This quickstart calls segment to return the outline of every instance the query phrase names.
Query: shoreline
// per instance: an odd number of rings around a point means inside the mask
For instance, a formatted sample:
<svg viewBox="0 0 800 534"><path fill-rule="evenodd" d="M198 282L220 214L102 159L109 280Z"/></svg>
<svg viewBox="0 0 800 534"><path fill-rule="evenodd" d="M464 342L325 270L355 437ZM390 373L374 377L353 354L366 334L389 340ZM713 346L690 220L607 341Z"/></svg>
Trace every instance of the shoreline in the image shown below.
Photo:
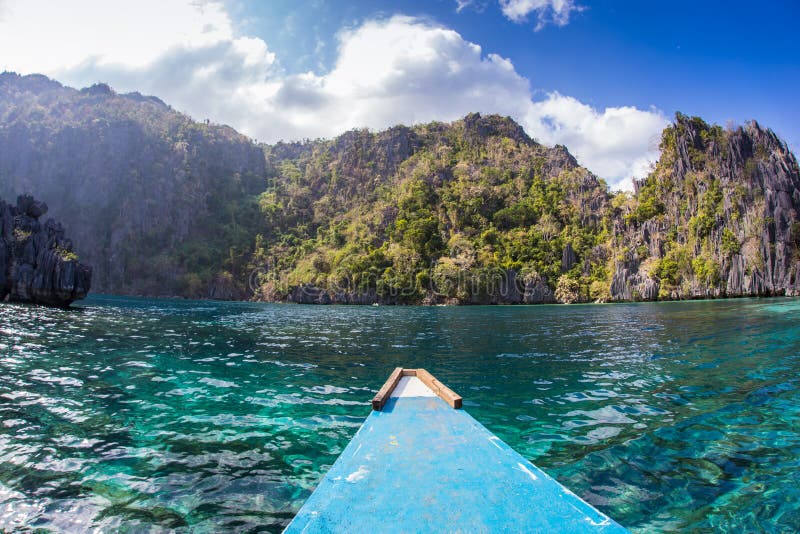
<svg viewBox="0 0 800 534"><path fill-rule="evenodd" d="M800 295L749 295L683 299L641 300L568 303L539 303L535 304L517 303L474 303L452 304L427 304L417 303L367 304L334 302L325 304L321 303L302 303L287 301L241 300L205 299L196 299L177 296L138 295L106 293L89 294L86 300L120 299L149 300L164 300L178 302L232 303L251 304L270 304L292 306L323 307L329 306L344 307L374 307L433 308L439 307L448 308L509 307L569 306L582 306L641 304L656 304L745 300L770 299L800 299ZM38 306L49 307L43 305L24 302L0 302L0 304L8 304ZM61 309L79 309L84 301L76 301L69 307Z"/></svg>

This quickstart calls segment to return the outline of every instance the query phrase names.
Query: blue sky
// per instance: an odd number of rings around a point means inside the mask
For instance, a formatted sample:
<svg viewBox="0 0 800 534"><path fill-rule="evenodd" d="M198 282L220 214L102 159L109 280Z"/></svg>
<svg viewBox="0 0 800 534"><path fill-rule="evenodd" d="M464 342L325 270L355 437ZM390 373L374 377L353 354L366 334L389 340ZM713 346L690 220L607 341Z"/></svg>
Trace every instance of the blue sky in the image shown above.
<svg viewBox="0 0 800 534"><path fill-rule="evenodd" d="M24 73L42 72L77 88L103 80L121 92L135 90L156 95L195 118L227 123L261 141L332 136L354 127L384 128L393 124L455 119L470 111L509 113L533 136L546 144L565 143L581 162L617 188L630 188L630 177L642 177L657 155L658 134L677 109L722 124L753 118L777 131L796 152L800 142L800 106L795 95L800 77L800 46L793 36L800 17L800 2L642 2L558 0L463 0L338 2L142 0L136 4L99 0L78 0L64 7L37 0L0 0L0 68Z"/></svg>
<svg viewBox="0 0 800 534"><path fill-rule="evenodd" d="M395 2L373 1L303 3L286 0L273 0L260 6L238 1L229 3L238 23L268 41L285 68L294 71L330 69L337 56L333 36L342 28L356 26L365 19L389 16L396 13L429 18L459 32L466 39L511 60L519 73L533 81L533 90L558 91L598 107L633 105L644 109L654 105L671 117L676 110L722 124L755 119L774 129L795 147L800 146L800 40L797 36L800 19L800 2L675 1L664 3L633 1L583 1L564 26L549 24L536 31L536 15L530 15L527 21L515 22L505 17L495 2L475 2L459 10L457 2L448 0Z"/></svg>

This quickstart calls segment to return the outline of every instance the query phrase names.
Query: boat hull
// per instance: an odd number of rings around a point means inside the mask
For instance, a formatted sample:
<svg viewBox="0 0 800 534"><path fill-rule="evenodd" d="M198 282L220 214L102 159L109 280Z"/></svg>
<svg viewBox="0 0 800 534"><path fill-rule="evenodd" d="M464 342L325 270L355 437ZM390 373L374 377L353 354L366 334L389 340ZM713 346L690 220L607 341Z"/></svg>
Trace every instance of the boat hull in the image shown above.
<svg viewBox="0 0 800 534"><path fill-rule="evenodd" d="M454 409L437 395L397 396L388 399L380 411L373 411L289 526L285 532L362 532L390 529L394 532L627 532L622 527L582 500L520 455L463 410Z"/></svg>

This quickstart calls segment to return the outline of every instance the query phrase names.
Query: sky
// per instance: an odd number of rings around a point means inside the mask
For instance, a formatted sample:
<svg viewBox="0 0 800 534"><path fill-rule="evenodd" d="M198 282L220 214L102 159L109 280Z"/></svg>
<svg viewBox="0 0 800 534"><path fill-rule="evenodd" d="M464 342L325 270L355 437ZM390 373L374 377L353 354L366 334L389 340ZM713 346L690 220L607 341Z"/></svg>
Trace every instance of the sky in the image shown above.
<svg viewBox="0 0 800 534"><path fill-rule="evenodd" d="M45 74L77 89L103 81L119 92L138 91L158 97L196 119L228 124L261 142L334 136L353 128L382 129L393 125L457 119L470 112L497 113L514 117L539 143L566 145L580 162L617 189L631 189L633 177L643 177L657 157L660 132L678 110L725 126L753 119L777 132L796 154L800 143L800 41L794 37L800 17L800 2L775 0L769 2L693 1L648 2L617 0L363 0L347 1L141 0L137 1L79 0L58 3L41 0L0 0L0 70Z"/></svg>

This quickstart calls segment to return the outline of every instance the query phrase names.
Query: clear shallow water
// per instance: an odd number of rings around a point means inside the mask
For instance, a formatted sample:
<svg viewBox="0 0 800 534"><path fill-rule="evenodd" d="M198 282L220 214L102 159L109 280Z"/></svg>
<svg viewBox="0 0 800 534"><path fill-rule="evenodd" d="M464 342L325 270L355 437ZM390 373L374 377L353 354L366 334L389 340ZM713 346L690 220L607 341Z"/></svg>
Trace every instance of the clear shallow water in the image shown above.
<svg viewBox="0 0 800 534"><path fill-rule="evenodd" d="M796 531L800 521L800 300L781 299L622 305L442 308L406 307L314 307L93 297L69 311L0 303L0 530L17 526L74 531L94 527L106 530L281 531L369 413L368 401L394 366L426 367L465 398L464 408L502 439L594 505L634 531Z"/></svg>

